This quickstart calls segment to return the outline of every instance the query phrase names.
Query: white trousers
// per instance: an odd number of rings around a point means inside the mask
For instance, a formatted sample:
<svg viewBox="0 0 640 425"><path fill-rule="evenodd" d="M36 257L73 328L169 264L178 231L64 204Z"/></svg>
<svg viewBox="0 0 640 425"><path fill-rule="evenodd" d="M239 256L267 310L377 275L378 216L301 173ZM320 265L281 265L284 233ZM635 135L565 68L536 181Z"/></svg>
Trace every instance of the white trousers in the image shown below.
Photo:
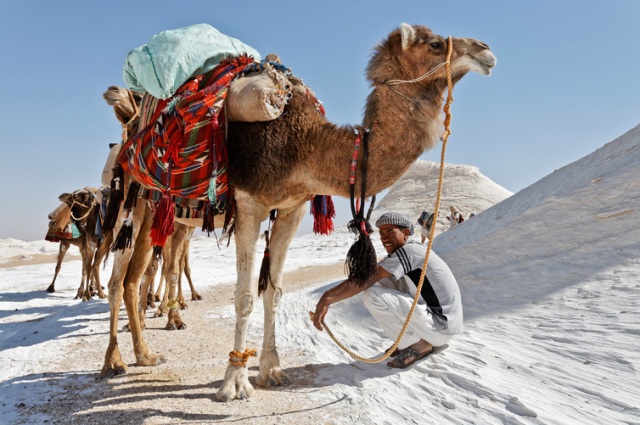
<svg viewBox="0 0 640 425"><path fill-rule="evenodd" d="M386 336L395 341L400 333L412 305L414 299L408 294L376 284L363 291L364 304L382 328ZM416 306L408 326L397 348L403 349L409 347L422 339L437 347L444 345L450 340L452 336L443 334L435 327L432 316L426 309L426 305L422 304Z"/></svg>

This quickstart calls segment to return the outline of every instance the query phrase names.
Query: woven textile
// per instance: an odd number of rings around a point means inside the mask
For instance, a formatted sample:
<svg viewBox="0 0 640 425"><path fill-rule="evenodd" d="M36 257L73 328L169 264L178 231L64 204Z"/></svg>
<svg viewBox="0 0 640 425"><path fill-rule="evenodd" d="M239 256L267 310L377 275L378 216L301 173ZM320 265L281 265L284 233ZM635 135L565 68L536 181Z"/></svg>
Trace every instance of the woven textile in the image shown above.
<svg viewBox="0 0 640 425"><path fill-rule="evenodd" d="M145 94L141 109L141 121L144 128L125 143L118 160L124 170L145 187L170 195L188 199L209 200L219 212L223 212L229 199L226 149L219 123L222 119L221 110L230 84L234 77L254 61L250 57L240 56L224 62L206 75L197 77L182 85L172 99L160 100Z"/></svg>

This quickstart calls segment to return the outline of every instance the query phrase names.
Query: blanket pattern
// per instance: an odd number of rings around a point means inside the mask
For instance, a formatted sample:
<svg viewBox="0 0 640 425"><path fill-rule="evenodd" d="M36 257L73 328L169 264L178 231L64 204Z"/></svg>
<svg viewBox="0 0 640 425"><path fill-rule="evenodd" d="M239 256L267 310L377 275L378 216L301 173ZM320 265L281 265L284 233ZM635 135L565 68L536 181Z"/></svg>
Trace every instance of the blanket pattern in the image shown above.
<svg viewBox="0 0 640 425"><path fill-rule="evenodd" d="M230 200L226 148L220 123L223 122L222 108L231 80L254 61L249 56L239 56L223 62L209 73L190 80L180 87L173 99L161 100L146 94L142 102L141 131L125 143L118 159L124 170L145 187L176 197L210 201L217 213L224 213Z"/></svg>

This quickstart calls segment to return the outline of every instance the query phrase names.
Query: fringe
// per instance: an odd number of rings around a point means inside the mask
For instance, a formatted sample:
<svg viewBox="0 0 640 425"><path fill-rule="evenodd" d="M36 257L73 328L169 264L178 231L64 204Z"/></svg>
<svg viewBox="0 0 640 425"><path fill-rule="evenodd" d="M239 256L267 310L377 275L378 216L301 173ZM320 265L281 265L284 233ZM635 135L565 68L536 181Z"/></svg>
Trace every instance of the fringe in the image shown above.
<svg viewBox="0 0 640 425"><path fill-rule="evenodd" d="M103 222L102 229L103 235L113 230L115 226L120 209L120 206L123 200L123 188L124 172L121 165L117 165L114 169L113 173L114 175L111 182L111 187L107 206Z"/></svg>
<svg viewBox="0 0 640 425"><path fill-rule="evenodd" d="M264 254L260 270L258 284L258 297L267 289L267 285L271 282L270 267L270 262L269 235L269 231L266 229L265 234L266 245L265 247Z"/></svg>
<svg viewBox="0 0 640 425"><path fill-rule="evenodd" d="M347 226L349 230L358 235L358 239L354 243L348 251L345 263L345 269L349 280L358 286L363 286L370 277L376 272L377 266L377 256L369 235L372 230L370 225L367 220L357 218L349 222Z"/></svg>
<svg viewBox="0 0 640 425"><path fill-rule="evenodd" d="M154 216L151 231L151 244L162 248L165 244L168 237L173 233L174 223L175 205L168 192L166 192L160 202Z"/></svg>
<svg viewBox="0 0 640 425"><path fill-rule="evenodd" d="M276 217L276 209L270 211L269 222L269 226L265 233L265 238L266 244L263 258L259 275L258 286L258 297L266 290L269 283L273 286L273 284L270 273L270 244L269 235L271 224L275 221Z"/></svg>
<svg viewBox="0 0 640 425"><path fill-rule="evenodd" d="M122 250L126 248L130 248L132 244L132 237L133 233L132 218L128 217L124 222L111 248L111 251L114 252L118 250Z"/></svg>
<svg viewBox="0 0 640 425"><path fill-rule="evenodd" d="M123 209L127 211L131 211L135 205L140 187L139 183L132 181L129 186L125 202L124 203Z"/></svg>
<svg viewBox="0 0 640 425"><path fill-rule="evenodd" d="M313 230L315 234L330 235L334 230L333 218L335 218L335 208L331 196L325 195L316 195L311 202L311 213L314 217Z"/></svg>

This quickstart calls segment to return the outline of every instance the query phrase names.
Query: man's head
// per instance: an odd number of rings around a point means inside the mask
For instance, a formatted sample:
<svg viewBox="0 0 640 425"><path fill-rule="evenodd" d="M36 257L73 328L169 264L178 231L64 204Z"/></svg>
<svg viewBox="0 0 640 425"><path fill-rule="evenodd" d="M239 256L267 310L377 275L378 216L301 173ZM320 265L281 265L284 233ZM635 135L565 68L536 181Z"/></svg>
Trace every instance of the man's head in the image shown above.
<svg viewBox="0 0 640 425"><path fill-rule="evenodd" d="M379 217L375 224L379 228L380 238L383 245L388 254L391 254L404 245L408 239L413 233L413 226L410 220L401 214L393 212L388 212Z"/></svg>

